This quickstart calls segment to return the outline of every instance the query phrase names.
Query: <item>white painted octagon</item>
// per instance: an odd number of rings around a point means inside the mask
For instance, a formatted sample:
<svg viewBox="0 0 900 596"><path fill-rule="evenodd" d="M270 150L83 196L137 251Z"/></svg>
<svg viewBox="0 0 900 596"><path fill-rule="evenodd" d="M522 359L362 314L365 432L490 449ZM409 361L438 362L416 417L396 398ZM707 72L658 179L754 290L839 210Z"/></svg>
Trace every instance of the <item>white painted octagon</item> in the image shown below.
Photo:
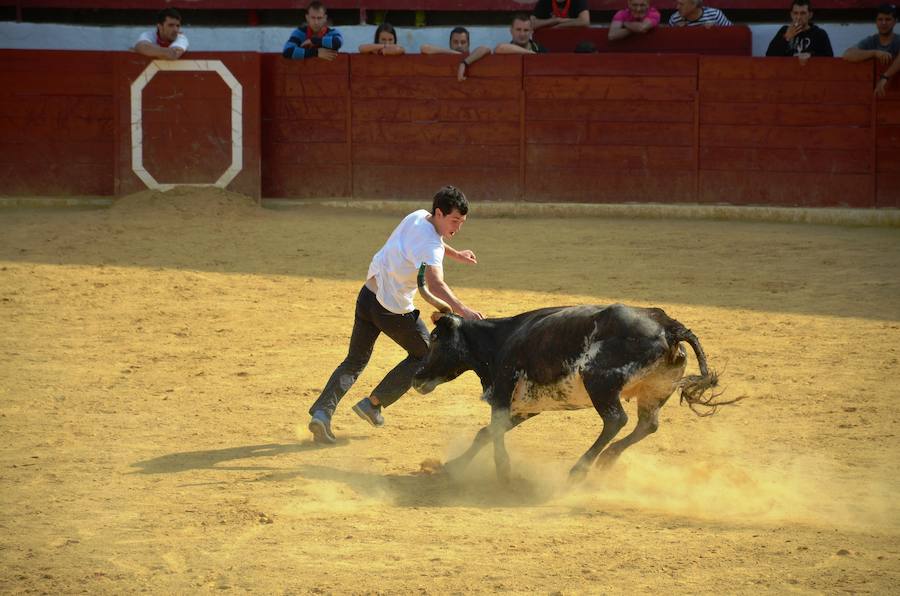
<svg viewBox="0 0 900 596"><path fill-rule="evenodd" d="M143 162L142 105L142 91L159 71L216 71L231 90L232 139L232 160L230 165L215 182L205 183L183 184L187 186L213 186L225 188L243 168L242 150L243 139L242 130L242 86L228 69L221 61L191 60L175 61L153 60L131 85L132 169L148 188L164 191L173 188L176 184L158 182L145 168Z"/></svg>

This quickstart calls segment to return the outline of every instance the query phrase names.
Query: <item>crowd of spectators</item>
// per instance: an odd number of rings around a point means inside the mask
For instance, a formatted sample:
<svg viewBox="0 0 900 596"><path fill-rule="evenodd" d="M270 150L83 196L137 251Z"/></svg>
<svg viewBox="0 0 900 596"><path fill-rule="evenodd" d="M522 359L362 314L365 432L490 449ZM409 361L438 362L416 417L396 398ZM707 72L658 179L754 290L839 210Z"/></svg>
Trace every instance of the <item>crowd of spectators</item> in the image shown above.
<svg viewBox="0 0 900 596"><path fill-rule="evenodd" d="M498 54L534 54L548 51L533 39L534 30L541 28L565 28L590 26L590 16L587 0L538 0L532 12L514 14L510 27L510 41L498 44L492 51ZM766 56L795 56L803 63L815 56L834 56L828 33L813 22L813 12L810 0L791 0L790 23L781 27L768 45ZM284 45L282 53L285 58L334 60L342 47L343 39L339 29L329 26L326 8L319 0L313 0L306 8L306 22L294 30ZM900 69L900 37L893 32L897 21L897 6L883 3L878 9L875 23L877 31L846 51L843 58L853 62L873 60L889 66L876 84L875 93L883 97L888 82ZM188 40L181 31L181 16L175 8L159 11L156 30L143 33L134 46L135 51L151 58L176 60L188 49ZM650 5L650 0L626 0L626 7L615 13L609 26L608 39L612 42L636 35L644 35L661 25L660 11ZM675 0L675 11L668 20L669 27L729 27L733 24L721 10L705 5L703 0ZM470 33L464 27L451 29L448 48L425 44L420 48L421 54L453 54L461 56L457 78L463 82L471 65L493 52L485 45L470 51ZM393 26L385 22L377 27L372 44L359 45L359 53L383 55L400 55L406 53ZM576 48L576 52L595 52L594 44L581 42Z"/></svg>

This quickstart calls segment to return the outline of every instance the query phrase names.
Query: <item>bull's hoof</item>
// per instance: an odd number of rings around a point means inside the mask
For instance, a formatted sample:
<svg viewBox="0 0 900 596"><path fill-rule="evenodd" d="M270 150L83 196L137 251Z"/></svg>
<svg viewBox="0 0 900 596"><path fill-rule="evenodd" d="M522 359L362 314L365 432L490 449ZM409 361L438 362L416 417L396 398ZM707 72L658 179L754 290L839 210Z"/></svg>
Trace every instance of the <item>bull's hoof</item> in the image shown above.
<svg viewBox="0 0 900 596"><path fill-rule="evenodd" d="M569 484L577 484L581 483L585 480L588 471L587 467L580 464L576 464L569 472Z"/></svg>
<svg viewBox="0 0 900 596"><path fill-rule="evenodd" d="M452 478L457 478L461 476L468 463L467 461L462 461L458 458L456 459L449 460L442 465L442 472L451 477Z"/></svg>
<svg viewBox="0 0 900 596"><path fill-rule="evenodd" d="M419 473L425 475L435 475L444 472L444 466L438 459L432 458L424 459L420 464L420 468Z"/></svg>

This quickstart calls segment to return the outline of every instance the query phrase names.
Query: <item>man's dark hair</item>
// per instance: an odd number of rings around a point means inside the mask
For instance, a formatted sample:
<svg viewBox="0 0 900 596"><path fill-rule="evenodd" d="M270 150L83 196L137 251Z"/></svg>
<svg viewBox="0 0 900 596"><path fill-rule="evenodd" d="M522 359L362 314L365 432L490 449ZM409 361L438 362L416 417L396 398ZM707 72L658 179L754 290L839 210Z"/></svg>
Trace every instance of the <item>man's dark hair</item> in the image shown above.
<svg viewBox="0 0 900 596"><path fill-rule="evenodd" d="M462 215L466 215L468 211L468 202L466 197L462 191L455 187L449 185L442 188L435 194L431 213L434 215L436 209L440 209L445 216L450 214L455 209Z"/></svg>
<svg viewBox="0 0 900 596"><path fill-rule="evenodd" d="M531 15L523 12L514 13L511 23L518 21L524 21L531 22Z"/></svg>
<svg viewBox="0 0 900 596"><path fill-rule="evenodd" d="M877 10L877 14L884 14L897 18L897 9L896 5L888 3L884 3L879 6Z"/></svg>
<svg viewBox="0 0 900 596"><path fill-rule="evenodd" d="M461 33L465 34L467 42L470 42L470 36L469 31L464 27L458 26L451 30L449 40L452 40L453 35Z"/></svg>
<svg viewBox="0 0 900 596"><path fill-rule="evenodd" d="M306 9L308 11L312 9L317 10L326 10L324 5L323 4L323 3L318 0L312 0L314 1L310 2Z"/></svg>
<svg viewBox="0 0 900 596"><path fill-rule="evenodd" d="M384 22L378 26L375 32L374 39L373 43L378 44L380 35L383 31L393 35L395 44L399 43L398 42L398 37L395 29L389 22Z"/></svg>
<svg viewBox="0 0 900 596"><path fill-rule="evenodd" d="M172 18L182 22L182 17L180 13L177 9L169 7L171 8L161 9L157 14L157 24L163 24L166 20L166 18Z"/></svg>
<svg viewBox="0 0 900 596"><path fill-rule="evenodd" d="M813 10L810 0L792 0L791 9L795 6L806 6L811 13Z"/></svg>

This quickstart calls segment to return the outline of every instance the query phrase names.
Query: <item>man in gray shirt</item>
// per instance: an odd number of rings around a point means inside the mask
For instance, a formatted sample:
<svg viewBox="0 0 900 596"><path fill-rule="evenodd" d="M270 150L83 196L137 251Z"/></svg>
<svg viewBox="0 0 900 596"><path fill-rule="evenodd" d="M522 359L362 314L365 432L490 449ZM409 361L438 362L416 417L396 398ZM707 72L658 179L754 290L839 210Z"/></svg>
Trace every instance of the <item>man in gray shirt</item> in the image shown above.
<svg viewBox="0 0 900 596"><path fill-rule="evenodd" d="M882 4L878 9L876 20L876 25L878 33L864 38L854 47L849 48L843 55L844 59L853 62L858 62L870 59L878 60L882 64L890 64L900 53L900 37L893 32L897 19L897 10L895 5L889 4Z"/></svg>

